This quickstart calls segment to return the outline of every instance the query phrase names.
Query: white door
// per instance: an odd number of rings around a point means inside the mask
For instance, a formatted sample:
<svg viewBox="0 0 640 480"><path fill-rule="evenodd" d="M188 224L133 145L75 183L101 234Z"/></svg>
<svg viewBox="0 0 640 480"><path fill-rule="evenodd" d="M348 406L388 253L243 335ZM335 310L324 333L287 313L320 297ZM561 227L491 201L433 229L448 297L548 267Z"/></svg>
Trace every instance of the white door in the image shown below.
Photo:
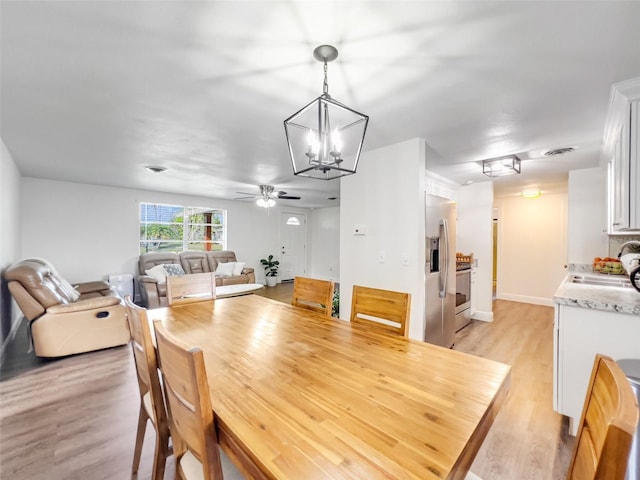
<svg viewBox="0 0 640 480"><path fill-rule="evenodd" d="M291 280L296 276L304 276L306 272L306 215L299 213L291 213L281 212L280 229L281 248L280 255L280 263L279 276L281 280Z"/></svg>

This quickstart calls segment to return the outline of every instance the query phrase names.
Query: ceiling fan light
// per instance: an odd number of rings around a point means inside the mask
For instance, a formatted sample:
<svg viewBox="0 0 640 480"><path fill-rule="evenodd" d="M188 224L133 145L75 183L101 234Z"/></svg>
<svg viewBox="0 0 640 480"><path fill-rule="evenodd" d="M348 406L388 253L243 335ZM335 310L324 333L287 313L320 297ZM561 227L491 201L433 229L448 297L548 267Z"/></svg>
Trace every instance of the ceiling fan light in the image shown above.
<svg viewBox="0 0 640 480"><path fill-rule="evenodd" d="M256 205L263 208L269 208L275 206L276 204L275 200L271 198L258 198L256 201Z"/></svg>

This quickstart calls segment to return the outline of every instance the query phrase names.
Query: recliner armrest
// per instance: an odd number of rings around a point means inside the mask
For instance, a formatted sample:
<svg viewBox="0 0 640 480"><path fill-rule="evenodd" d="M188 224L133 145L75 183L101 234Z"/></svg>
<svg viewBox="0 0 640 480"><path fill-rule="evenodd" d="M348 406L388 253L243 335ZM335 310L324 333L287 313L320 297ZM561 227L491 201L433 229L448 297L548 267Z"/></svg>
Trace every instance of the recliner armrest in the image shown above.
<svg viewBox="0 0 640 480"><path fill-rule="evenodd" d="M56 305L48 308L46 313L59 314L74 312L93 310L113 306L121 303L120 297L106 296L104 297L98 297L85 300L81 300L73 303L61 305Z"/></svg>
<svg viewBox="0 0 640 480"><path fill-rule="evenodd" d="M78 293L82 294L100 291L105 290L109 290L110 286L107 282L101 281L93 281L91 282L81 283L74 286Z"/></svg>
<svg viewBox="0 0 640 480"><path fill-rule="evenodd" d="M247 274L252 273L254 272L254 268L247 267L243 268L243 269L241 273L243 274Z"/></svg>
<svg viewBox="0 0 640 480"><path fill-rule="evenodd" d="M143 275L138 278L142 300L146 308L157 308L161 306L161 302L159 293L158 288L158 284L157 280L152 277L147 275Z"/></svg>

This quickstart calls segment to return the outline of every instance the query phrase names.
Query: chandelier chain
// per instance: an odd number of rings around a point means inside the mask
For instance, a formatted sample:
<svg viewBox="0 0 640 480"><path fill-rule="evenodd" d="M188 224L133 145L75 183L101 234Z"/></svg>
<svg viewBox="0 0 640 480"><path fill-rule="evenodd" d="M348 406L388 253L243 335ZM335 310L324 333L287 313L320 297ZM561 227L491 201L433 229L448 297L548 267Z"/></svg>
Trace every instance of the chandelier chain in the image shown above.
<svg viewBox="0 0 640 480"><path fill-rule="evenodd" d="M328 68L327 62L325 59L324 64L324 75L323 90L323 94L328 96L328 74L327 76Z"/></svg>

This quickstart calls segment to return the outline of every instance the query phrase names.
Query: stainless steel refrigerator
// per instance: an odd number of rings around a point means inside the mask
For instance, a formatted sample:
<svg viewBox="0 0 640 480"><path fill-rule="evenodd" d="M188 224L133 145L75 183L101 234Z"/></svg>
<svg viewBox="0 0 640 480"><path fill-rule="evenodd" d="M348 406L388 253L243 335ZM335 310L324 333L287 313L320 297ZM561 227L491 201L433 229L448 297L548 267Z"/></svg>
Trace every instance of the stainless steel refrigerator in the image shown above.
<svg viewBox="0 0 640 480"><path fill-rule="evenodd" d="M449 348L454 344L455 334L455 313L456 277L455 258L456 216L455 203L447 199L433 195L426 194L426 224L425 233L426 237L425 292L425 324L424 341Z"/></svg>

